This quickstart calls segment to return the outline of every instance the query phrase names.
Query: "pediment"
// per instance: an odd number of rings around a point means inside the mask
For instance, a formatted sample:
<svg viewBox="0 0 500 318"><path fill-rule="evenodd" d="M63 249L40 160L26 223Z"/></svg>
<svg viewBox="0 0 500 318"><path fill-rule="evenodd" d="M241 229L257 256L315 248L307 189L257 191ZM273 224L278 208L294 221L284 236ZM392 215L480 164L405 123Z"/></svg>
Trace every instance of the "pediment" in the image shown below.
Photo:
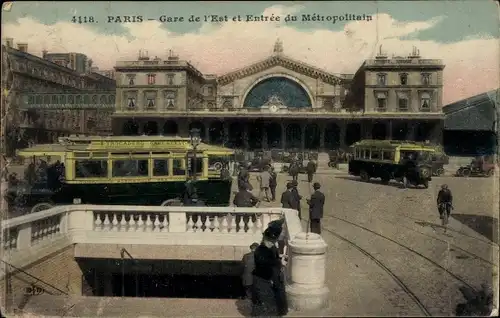
<svg viewBox="0 0 500 318"><path fill-rule="evenodd" d="M343 78L331 73L326 72L318 68L302 62L295 60L283 55L274 55L263 60L218 77L217 81L219 85L225 85L239 79L255 74L276 66L280 66L297 73L303 74L312 78L320 78L323 82L335 85L342 85Z"/></svg>

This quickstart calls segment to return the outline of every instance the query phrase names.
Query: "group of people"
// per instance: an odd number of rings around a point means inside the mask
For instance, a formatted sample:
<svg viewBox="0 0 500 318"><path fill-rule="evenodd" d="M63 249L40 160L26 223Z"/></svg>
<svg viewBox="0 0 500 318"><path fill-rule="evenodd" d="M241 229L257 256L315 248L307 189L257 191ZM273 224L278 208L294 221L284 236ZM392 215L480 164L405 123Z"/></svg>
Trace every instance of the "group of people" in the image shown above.
<svg viewBox="0 0 500 318"><path fill-rule="evenodd" d="M260 188L259 196L255 196L252 192L253 188L249 180L250 176L246 169L241 169L238 175L237 180L239 189L234 198L233 204L238 207L256 207L264 199L268 202L272 202L276 201L277 176L273 166L265 166L257 178ZM321 220L323 217L323 212L325 200L324 194L320 191L321 186L317 181L313 185L313 192L309 198L305 200L309 206L309 228L312 233L321 234ZM298 179L290 169L292 180L286 184L286 190L282 193L280 202L283 208L298 210L298 215L301 220L303 219L301 202L303 198L299 193L298 186ZM316 165L314 161L309 161L306 168L309 183L312 182L316 169Z"/></svg>
<svg viewBox="0 0 500 318"><path fill-rule="evenodd" d="M283 230L284 218L270 223L264 232L261 243L253 243L250 247L251 251L243 256L243 263L244 267L243 271L242 280L247 299L251 300L252 306L252 316L283 316L287 314L288 310L288 304L285 289L284 262L287 262L283 255L283 251L278 247L279 239Z"/></svg>

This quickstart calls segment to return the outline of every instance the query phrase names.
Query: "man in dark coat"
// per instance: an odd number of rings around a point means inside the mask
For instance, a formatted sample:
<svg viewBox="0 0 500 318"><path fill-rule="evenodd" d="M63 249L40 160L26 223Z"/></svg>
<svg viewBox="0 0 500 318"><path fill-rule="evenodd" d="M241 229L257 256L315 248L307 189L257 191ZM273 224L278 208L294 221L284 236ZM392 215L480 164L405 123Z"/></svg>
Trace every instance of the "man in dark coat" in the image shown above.
<svg viewBox="0 0 500 318"><path fill-rule="evenodd" d="M271 195L271 201L275 201L276 199L276 195L277 179L277 175L274 169L275 168L271 166L270 171L270 179L269 184Z"/></svg>
<svg viewBox="0 0 500 318"><path fill-rule="evenodd" d="M312 233L321 234L321 218L323 218L324 205L325 201L325 197L323 193L319 190L321 186L316 182L313 186L314 190L315 190L310 199L306 200L309 205L310 230Z"/></svg>
<svg viewBox="0 0 500 318"><path fill-rule="evenodd" d="M315 160L309 160L306 167L308 179L308 182L311 183L313 179L314 174L316 171L316 163L313 161Z"/></svg>
<svg viewBox="0 0 500 318"><path fill-rule="evenodd" d="M242 188L243 187L247 188L250 183L249 182L249 175L248 170L244 167L242 166L239 172L238 177L238 188Z"/></svg>
<svg viewBox="0 0 500 318"><path fill-rule="evenodd" d="M254 253L255 268L253 272L253 276L252 301L253 305L252 310L252 316L285 316L288 312L288 304L285 289L283 268L282 263L276 244L283 229L282 222L272 222L264 232L262 242L257 248Z"/></svg>
<svg viewBox="0 0 500 318"><path fill-rule="evenodd" d="M293 195L294 200L293 209L295 209L298 211L298 215L301 220L301 202L302 196L299 194L298 189L298 183L295 179L293 182L292 180L292 187L291 192Z"/></svg>
<svg viewBox="0 0 500 318"><path fill-rule="evenodd" d="M281 199L281 203L283 208L293 209L294 204L294 200L293 195L291 192L293 186L291 182L288 182L286 185L286 189L282 194Z"/></svg>
<svg viewBox="0 0 500 318"><path fill-rule="evenodd" d="M191 202L195 193L196 193L196 189L194 183L194 182L191 176L190 175L187 179L187 180L184 185L184 189L182 197L182 201L184 205L192 205Z"/></svg>
<svg viewBox="0 0 500 318"><path fill-rule="evenodd" d="M292 177L294 181L298 181L299 167L298 163L295 159L290 165L289 169L289 173Z"/></svg>
<svg viewBox="0 0 500 318"><path fill-rule="evenodd" d="M256 249L259 245L258 243L253 243L250 247L250 252L245 254L242 259L243 266L242 283L245 290L246 298L250 300L252 299L251 295L252 295L251 291L253 283L253 271L255 268L254 253Z"/></svg>
<svg viewBox="0 0 500 318"><path fill-rule="evenodd" d="M237 207L255 207L259 203L259 199L254 196L249 190L248 185L240 187L239 191L236 194L233 200L233 204ZM239 225L241 219L243 216L244 224L248 224L251 216L253 221L257 221L255 215L245 214L241 214L237 213L235 216L235 223L237 227L238 232L240 228Z"/></svg>

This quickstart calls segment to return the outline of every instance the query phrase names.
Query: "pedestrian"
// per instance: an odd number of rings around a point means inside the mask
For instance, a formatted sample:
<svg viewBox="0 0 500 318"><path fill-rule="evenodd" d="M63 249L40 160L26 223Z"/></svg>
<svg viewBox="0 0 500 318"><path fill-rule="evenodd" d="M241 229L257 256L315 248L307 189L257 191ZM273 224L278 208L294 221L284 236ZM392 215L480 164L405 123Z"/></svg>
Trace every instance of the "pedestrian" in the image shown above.
<svg viewBox="0 0 500 318"><path fill-rule="evenodd" d="M290 175L292 176L292 180L294 181L298 181L299 167L298 163L295 159L291 164L289 170Z"/></svg>
<svg viewBox="0 0 500 318"><path fill-rule="evenodd" d="M269 184L271 177L268 166L265 166L262 170L262 171L258 177L258 182L259 180L260 186L259 199L262 199L262 193L264 193L267 202L270 202L269 195L269 189L270 185Z"/></svg>
<svg viewBox="0 0 500 318"><path fill-rule="evenodd" d="M299 193L298 188L298 182L295 180L293 180L292 183L292 188L291 192L293 195L294 200L293 209L297 210L299 218L301 219L301 201L302 197Z"/></svg>
<svg viewBox="0 0 500 318"><path fill-rule="evenodd" d="M309 208L309 214L310 230L312 233L321 234L321 220L323 217L325 198L324 194L318 190L321 188L320 183L316 182L312 185L315 191L307 201Z"/></svg>
<svg viewBox="0 0 500 318"><path fill-rule="evenodd" d="M254 196L249 190L248 184L244 186L240 187L239 191L236 194L233 200L233 204L237 207L256 207L260 200ZM239 213L235 214L235 218L236 230L240 232L240 221L243 216L244 228L246 224L247 225L251 217L253 222L257 221L256 220L256 216L246 213L247 214Z"/></svg>
<svg viewBox="0 0 500 318"><path fill-rule="evenodd" d="M281 200L282 208L292 209L293 204L294 200L293 195L291 192L293 186L291 182L288 182L286 185L286 190L282 193Z"/></svg>
<svg viewBox="0 0 500 318"><path fill-rule="evenodd" d="M192 176L188 176L186 181L184 184L184 190L182 195L182 199L183 205L191 205L193 197L196 192L196 190Z"/></svg>
<svg viewBox="0 0 500 318"><path fill-rule="evenodd" d="M316 165L315 161L311 159L311 160L308 161L306 168L308 180L308 183L311 183L313 179L314 174L316 171Z"/></svg>
<svg viewBox="0 0 500 318"><path fill-rule="evenodd" d="M245 166L243 164L238 174L238 188L243 188L241 187L247 188L247 184L249 184L249 173Z"/></svg>
<svg viewBox="0 0 500 318"><path fill-rule="evenodd" d="M277 178L277 174L275 171L273 166L271 166L270 171L270 179L269 184L271 195L271 201L275 202L274 201L276 200L276 196Z"/></svg>
<svg viewBox="0 0 500 318"><path fill-rule="evenodd" d="M283 230L282 225L280 226L275 222L274 226L270 226L264 231L262 242L256 249L254 253L255 268L253 272L252 299L252 316L266 317L273 316L283 316L287 314L288 310L288 304L285 290L283 266L276 243Z"/></svg>
<svg viewBox="0 0 500 318"><path fill-rule="evenodd" d="M242 259L243 266L242 283L245 290L245 295L246 299L252 300L252 295L251 290L252 292L253 276L253 270L255 269L254 252L259 245L260 244L256 242L250 245L250 252L245 254Z"/></svg>

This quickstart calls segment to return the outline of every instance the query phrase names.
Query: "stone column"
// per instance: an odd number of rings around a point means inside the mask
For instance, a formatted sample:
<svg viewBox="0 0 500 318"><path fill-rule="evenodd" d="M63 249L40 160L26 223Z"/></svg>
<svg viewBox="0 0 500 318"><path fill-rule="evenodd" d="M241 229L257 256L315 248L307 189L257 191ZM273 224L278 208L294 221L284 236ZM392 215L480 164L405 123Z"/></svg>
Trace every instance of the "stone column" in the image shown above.
<svg viewBox="0 0 500 318"><path fill-rule="evenodd" d="M320 147L319 147L321 152L325 151L325 131L326 127L325 123L321 122L318 126L320 130Z"/></svg>
<svg viewBox="0 0 500 318"><path fill-rule="evenodd" d="M300 124L301 130L301 150L304 151L306 147L306 140L305 136L306 124L302 123Z"/></svg>
<svg viewBox="0 0 500 318"><path fill-rule="evenodd" d="M305 233L303 232L296 235L289 243L289 275L286 290L289 307L297 311L314 310L324 308L328 306L329 290L325 283L326 277L326 257L327 245L320 235L312 233Z"/></svg>
<svg viewBox="0 0 500 318"><path fill-rule="evenodd" d="M248 136L249 136L248 131L248 123L244 122L246 123L243 123L243 132L242 137L243 135L243 142L244 148L246 151L249 147Z"/></svg>
<svg viewBox="0 0 500 318"><path fill-rule="evenodd" d="M281 126L281 147L282 149L286 149L286 126L282 121Z"/></svg>
<svg viewBox="0 0 500 318"><path fill-rule="evenodd" d="M363 132L362 137L365 139L372 139L372 133L373 123L370 121L363 121L362 124L362 130Z"/></svg>
<svg viewBox="0 0 500 318"><path fill-rule="evenodd" d="M340 148L343 149L346 147L346 143L345 140L346 138L347 122L343 120L342 119L339 123L340 132L339 139Z"/></svg>
<svg viewBox="0 0 500 318"><path fill-rule="evenodd" d="M393 123L392 120L389 120L386 125L386 138L384 139L388 140L392 140Z"/></svg>
<svg viewBox="0 0 500 318"><path fill-rule="evenodd" d="M204 142L209 143L210 143L211 139L210 141L210 129L211 121L206 121L204 124L205 134L205 138Z"/></svg>
<svg viewBox="0 0 500 318"><path fill-rule="evenodd" d="M408 125L408 132L407 137L406 139L410 141L414 141L416 137L417 127L417 123L415 122L410 122Z"/></svg>
<svg viewBox="0 0 500 318"><path fill-rule="evenodd" d="M266 125L263 126L262 137L262 147L265 149L269 148L268 147L268 134Z"/></svg>
<svg viewBox="0 0 500 318"><path fill-rule="evenodd" d="M229 127L230 123L228 121L224 121L223 124L223 145L226 146L226 145L229 141Z"/></svg>

